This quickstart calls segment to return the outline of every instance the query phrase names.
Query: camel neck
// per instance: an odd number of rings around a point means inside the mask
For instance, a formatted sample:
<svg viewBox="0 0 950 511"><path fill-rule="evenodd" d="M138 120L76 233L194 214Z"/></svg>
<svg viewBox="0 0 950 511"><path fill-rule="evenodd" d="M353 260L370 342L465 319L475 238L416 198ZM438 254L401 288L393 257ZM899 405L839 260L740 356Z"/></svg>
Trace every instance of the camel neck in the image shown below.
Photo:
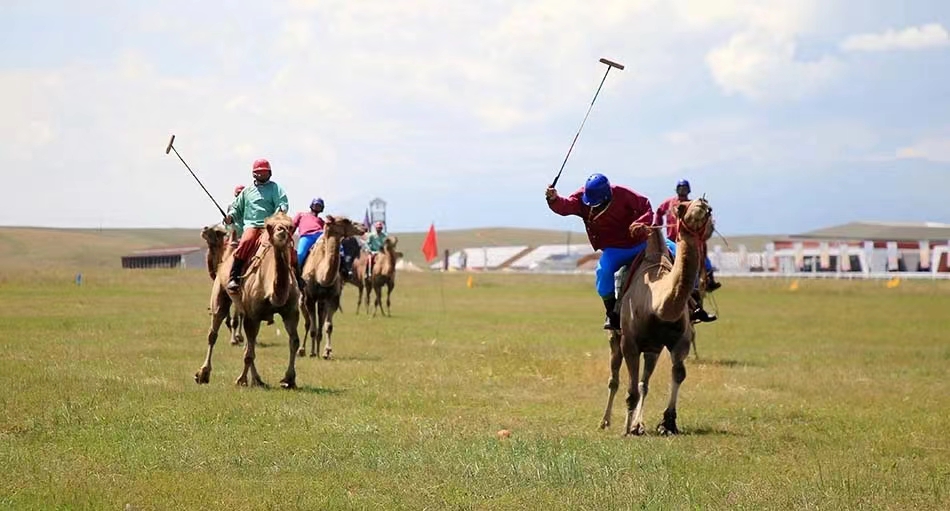
<svg viewBox="0 0 950 511"><path fill-rule="evenodd" d="M323 241L324 248L323 259L317 267L317 280L320 285L325 286L329 286L340 273L340 247L341 241L338 236L324 234Z"/></svg>
<svg viewBox="0 0 950 511"><path fill-rule="evenodd" d="M677 245L677 255L672 268L666 278L670 279L670 284L669 292L665 298L661 300L657 315L664 321L674 321L682 316L686 310L687 304L695 283L699 267L698 246L695 238L681 233Z"/></svg>
<svg viewBox="0 0 950 511"><path fill-rule="evenodd" d="M285 304L289 298L291 285L289 258L286 247L280 246L272 245L273 257L272 259L274 280L273 282L272 303L276 306L281 306Z"/></svg>

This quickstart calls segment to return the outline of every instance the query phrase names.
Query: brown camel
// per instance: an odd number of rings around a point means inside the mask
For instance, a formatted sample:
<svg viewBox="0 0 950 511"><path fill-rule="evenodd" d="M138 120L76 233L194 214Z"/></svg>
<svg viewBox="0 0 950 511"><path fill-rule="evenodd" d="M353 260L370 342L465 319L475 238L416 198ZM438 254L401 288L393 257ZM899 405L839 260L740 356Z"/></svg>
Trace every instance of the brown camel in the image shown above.
<svg viewBox="0 0 950 511"><path fill-rule="evenodd" d="M239 385L248 385L248 374L251 378L250 385L266 386L258 374L255 362L255 348L261 321L272 318L275 313L280 314L289 338L290 358L284 377L280 383L283 388L296 388L295 358L301 342L296 331L299 318L298 300L299 292L295 282L290 252L293 248L293 221L284 212L279 211L265 220L265 228L255 255L247 264L239 290L233 293L228 292L226 287L234 254L229 253L219 267L213 286L212 303L212 322L208 335L208 349L204 363L195 375L196 384L208 383L210 379L212 354L218 331L232 302L237 312L243 315L243 325L246 338L243 370L235 383Z"/></svg>
<svg viewBox="0 0 950 511"><path fill-rule="evenodd" d="M305 321L305 332L309 332L311 343L311 357L316 357L324 334L327 340L323 355L323 359L330 359L332 352L331 340L333 328L332 317L340 307L340 297L344 283L341 273L341 242L346 237L362 235L366 230L363 226L344 217L327 216L323 234L310 250L302 271L304 287L300 302ZM305 344L299 347L299 356L304 356L306 352Z"/></svg>
<svg viewBox="0 0 950 511"><path fill-rule="evenodd" d="M215 225L203 227L201 233L201 237L206 242L208 249L206 256L206 263L210 278L214 280L218 272L218 268L226 256L230 254L235 248L229 242L227 230L220 224ZM230 306L224 322L231 334L230 344L239 345L243 343L242 324L243 326L242 316L236 311L232 314ZM212 288L212 300L216 291Z"/></svg>
<svg viewBox="0 0 950 511"><path fill-rule="evenodd" d="M609 427L613 401L619 386L619 368L626 363L630 380L627 395L627 414L624 435L641 435L645 433L643 422L643 410L650 377L664 347L670 352L672 364L672 378L670 400L657 430L662 435L677 434L676 405L679 389L686 376L685 363L696 332L689 317L689 302L703 262L702 246L710 231L712 209L704 198L679 204L676 214L680 224L675 261L672 265L663 233L658 229L652 229L642 261L630 277L630 283L620 301L621 331L612 333L610 340L611 347L609 393L601 428ZM644 358L643 376L637 386L640 353Z"/></svg>
<svg viewBox="0 0 950 511"><path fill-rule="evenodd" d="M359 292L356 309L356 313L358 316L363 300L364 290L366 294L366 312L369 313L369 301L370 289L367 280L368 253L362 249L356 237L349 237L344 240L344 243L350 242L354 245L351 250L355 252L355 257L352 263L351 272L344 276L344 289L346 284L350 284L358 289Z"/></svg>
<svg viewBox="0 0 950 511"><path fill-rule="evenodd" d="M390 297L395 284L396 263L398 259L402 254L396 251L396 246L398 242L398 237L393 236L389 236L384 241L383 247L373 263L371 275L368 280L369 284L375 293L373 317L376 317L378 310L391 317L391 302ZM384 285L387 289L386 302L386 308L383 310L382 301L382 289Z"/></svg>

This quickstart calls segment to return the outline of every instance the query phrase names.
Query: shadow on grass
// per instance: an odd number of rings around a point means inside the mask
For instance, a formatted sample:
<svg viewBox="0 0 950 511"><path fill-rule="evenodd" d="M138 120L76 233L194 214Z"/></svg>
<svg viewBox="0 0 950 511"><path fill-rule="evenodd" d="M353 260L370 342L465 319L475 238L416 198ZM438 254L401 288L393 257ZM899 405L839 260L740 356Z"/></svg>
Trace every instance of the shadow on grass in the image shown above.
<svg viewBox="0 0 950 511"><path fill-rule="evenodd" d="M695 428L691 427L681 428L679 436L722 436L741 437L746 435L736 432L710 426L700 426Z"/></svg>
<svg viewBox="0 0 950 511"><path fill-rule="evenodd" d="M687 364L691 364L695 366L707 366L730 367L762 367L762 365L758 363L747 361L742 361L731 359L705 359L701 358L697 360L692 358L687 360Z"/></svg>
<svg viewBox="0 0 950 511"><path fill-rule="evenodd" d="M299 386L292 391L299 392L320 395L337 395L342 394L347 391L344 389L339 389L320 387L311 386L307 385L302 385L304 386Z"/></svg>
<svg viewBox="0 0 950 511"><path fill-rule="evenodd" d="M340 361L349 361L372 362L377 362L382 361L382 357L378 355L354 354L356 355L335 355L327 362Z"/></svg>

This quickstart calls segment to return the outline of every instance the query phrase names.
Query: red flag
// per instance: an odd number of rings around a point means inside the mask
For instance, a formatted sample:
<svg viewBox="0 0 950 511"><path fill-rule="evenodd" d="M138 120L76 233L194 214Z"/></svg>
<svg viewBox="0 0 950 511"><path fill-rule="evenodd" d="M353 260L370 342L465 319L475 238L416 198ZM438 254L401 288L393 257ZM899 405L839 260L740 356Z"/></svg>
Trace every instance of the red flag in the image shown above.
<svg viewBox="0 0 950 511"><path fill-rule="evenodd" d="M421 248L422 252L425 257L427 262L430 262L438 257L438 253L435 227L434 229L434 224L430 224L430 228Z"/></svg>

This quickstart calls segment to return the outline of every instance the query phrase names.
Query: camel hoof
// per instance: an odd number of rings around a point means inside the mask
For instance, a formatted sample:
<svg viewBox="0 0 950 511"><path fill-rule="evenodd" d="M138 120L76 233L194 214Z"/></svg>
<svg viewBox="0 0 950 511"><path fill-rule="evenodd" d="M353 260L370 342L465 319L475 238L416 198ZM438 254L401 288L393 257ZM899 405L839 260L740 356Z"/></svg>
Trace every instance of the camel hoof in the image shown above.
<svg viewBox="0 0 950 511"><path fill-rule="evenodd" d="M669 423L662 423L657 426L657 432L662 436L671 436L678 435L679 431L675 423L667 424Z"/></svg>
<svg viewBox="0 0 950 511"><path fill-rule="evenodd" d="M646 433L645 427L641 424L637 424L632 426L630 430L627 434L629 436L642 436Z"/></svg>
<svg viewBox="0 0 950 511"><path fill-rule="evenodd" d="M194 379L197 384L208 384L210 381L210 370L202 368L195 374Z"/></svg>
<svg viewBox="0 0 950 511"><path fill-rule="evenodd" d="M305 348L300 348L297 353L299 357L303 357L306 356L306 352Z"/></svg>
<svg viewBox="0 0 950 511"><path fill-rule="evenodd" d="M602 429L606 429L610 427L610 421L609 419L605 419L601 421L599 428Z"/></svg>
<svg viewBox="0 0 950 511"><path fill-rule="evenodd" d="M252 386L257 387L264 388L268 388L268 385L260 379L256 378L252 380Z"/></svg>
<svg viewBox="0 0 950 511"><path fill-rule="evenodd" d="M248 382L246 377L240 377L235 381L235 385L240 386L244 386L244 387L248 386Z"/></svg>
<svg viewBox="0 0 950 511"><path fill-rule="evenodd" d="M309 356L310 356L311 358L316 357L319 355L315 352L311 352Z"/></svg>
<svg viewBox="0 0 950 511"><path fill-rule="evenodd" d="M323 357L325 360L329 360L331 358L332 350L330 349L326 349L324 353Z"/></svg>
<svg viewBox="0 0 950 511"><path fill-rule="evenodd" d="M294 379L283 379L280 383L281 388L286 389L296 389L297 387Z"/></svg>

